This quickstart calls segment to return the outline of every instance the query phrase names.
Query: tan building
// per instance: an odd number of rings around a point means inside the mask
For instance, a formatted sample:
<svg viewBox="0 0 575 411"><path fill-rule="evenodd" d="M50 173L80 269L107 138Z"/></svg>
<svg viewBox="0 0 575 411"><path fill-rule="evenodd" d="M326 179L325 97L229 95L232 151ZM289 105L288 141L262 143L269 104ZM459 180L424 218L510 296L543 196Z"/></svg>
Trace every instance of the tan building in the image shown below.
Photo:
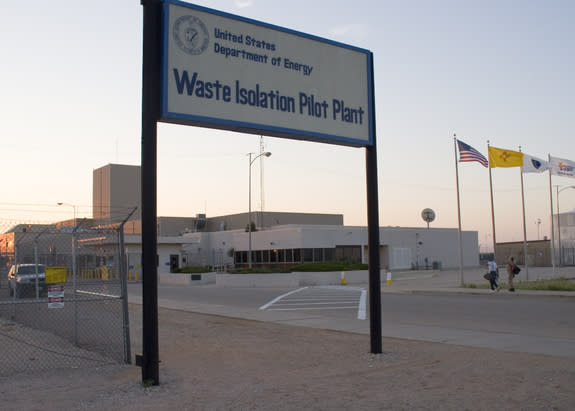
<svg viewBox="0 0 575 411"><path fill-rule="evenodd" d="M282 225L292 224L315 225L334 225L343 226L344 222L343 215L339 214L299 213L284 212L255 211L251 213L251 221L254 223L257 230ZM246 229L248 225L249 216L247 212L222 216L211 217L207 219L205 230L203 228L196 231L206 231L211 232Z"/></svg>
<svg viewBox="0 0 575 411"><path fill-rule="evenodd" d="M117 222L121 221L136 207L138 207L129 220L141 220L140 206L141 200L141 166L114 164L109 164L93 171L93 218L100 219L110 222Z"/></svg>

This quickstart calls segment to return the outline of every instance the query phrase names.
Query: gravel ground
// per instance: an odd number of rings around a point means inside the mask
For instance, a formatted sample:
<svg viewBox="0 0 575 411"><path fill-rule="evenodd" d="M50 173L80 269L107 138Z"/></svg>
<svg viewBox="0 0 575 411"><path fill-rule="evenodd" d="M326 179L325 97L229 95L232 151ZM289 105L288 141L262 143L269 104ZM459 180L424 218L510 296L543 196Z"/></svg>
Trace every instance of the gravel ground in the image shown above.
<svg viewBox="0 0 575 411"><path fill-rule="evenodd" d="M160 386L146 387L141 386L141 369L134 366L108 365L92 368L66 368L38 373L19 374L0 378L1 409L6 410L262 410L378 410L382 409L401 410L570 410L575 409L575 359L465 347L444 344L383 338L384 354L369 354L369 336L325 330L304 328L170 310L160 309ZM133 306L131 321L134 352L141 351L141 307Z"/></svg>

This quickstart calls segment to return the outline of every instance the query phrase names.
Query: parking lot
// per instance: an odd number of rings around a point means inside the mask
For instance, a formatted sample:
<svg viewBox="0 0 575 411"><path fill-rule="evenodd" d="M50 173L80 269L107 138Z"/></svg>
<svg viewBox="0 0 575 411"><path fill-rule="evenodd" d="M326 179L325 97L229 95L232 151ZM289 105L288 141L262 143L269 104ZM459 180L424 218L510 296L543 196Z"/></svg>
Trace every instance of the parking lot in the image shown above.
<svg viewBox="0 0 575 411"><path fill-rule="evenodd" d="M488 289L472 288L460 288L459 272L454 271L396 273L392 285L382 284L382 328L383 336L523 352L541 353L575 358L575 317L571 316L575 302L575 293L525 291L490 293ZM262 321L366 334L370 333L369 309L363 318L362 307L369 307L369 294L363 292L368 286L299 287L295 288L221 287L216 285L188 286L160 285L158 289L158 303L160 307ZM141 284L129 284L129 299L131 303L141 304ZM474 278L482 282L482 268L463 273L468 282ZM550 278L550 268L546 271L531 270L531 277ZM568 275L570 269L566 269L556 275Z"/></svg>
<svg viewBox="0 0 575 411"><path fill-rule="evenodd" d="M301 311L320 310L327 312L334 310L342 310L346 312L339 315L346 315L351 312L359 320L366 320L366 302L367 292L365 288L338 286L317 286L315 287L303 287L279 296L259 308L260 310L269 311Z"/></svg>

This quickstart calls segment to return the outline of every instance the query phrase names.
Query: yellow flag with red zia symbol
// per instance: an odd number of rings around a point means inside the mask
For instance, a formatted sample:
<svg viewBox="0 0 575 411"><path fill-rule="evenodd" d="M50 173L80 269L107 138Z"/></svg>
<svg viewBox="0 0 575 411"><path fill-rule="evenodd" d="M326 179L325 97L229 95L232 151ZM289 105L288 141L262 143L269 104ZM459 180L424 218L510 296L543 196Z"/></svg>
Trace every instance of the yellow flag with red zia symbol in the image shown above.
<svg viewBox="0 0 575 411"><path fill-rule="evenodd" d="M519 167L523 166L523 154L522 152L504 149L488 146L489 168L500 167Z"/></svg>

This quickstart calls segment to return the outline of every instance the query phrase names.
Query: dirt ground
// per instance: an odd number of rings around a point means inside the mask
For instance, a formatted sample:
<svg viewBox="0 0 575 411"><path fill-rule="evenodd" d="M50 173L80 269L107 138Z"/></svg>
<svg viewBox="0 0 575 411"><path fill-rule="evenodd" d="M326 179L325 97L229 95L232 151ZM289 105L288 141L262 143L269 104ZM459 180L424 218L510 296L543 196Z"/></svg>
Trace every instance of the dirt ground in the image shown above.
<svg viewBox="0 0 575 411"><path fill-rule="evenodd" d="M97 368L66 369L0 378L0 408L4 410L231 410L465 410L575 410L575 359L385 338L383 342L384 354L369 354L369 336L332 331L296 327L162 309L160 313L160 386L144 388L141 383L141 371L139 367L114 365ZM137 321L142 307L132 306L132 337L136 353L141 351L141 323Z"/></svg>

